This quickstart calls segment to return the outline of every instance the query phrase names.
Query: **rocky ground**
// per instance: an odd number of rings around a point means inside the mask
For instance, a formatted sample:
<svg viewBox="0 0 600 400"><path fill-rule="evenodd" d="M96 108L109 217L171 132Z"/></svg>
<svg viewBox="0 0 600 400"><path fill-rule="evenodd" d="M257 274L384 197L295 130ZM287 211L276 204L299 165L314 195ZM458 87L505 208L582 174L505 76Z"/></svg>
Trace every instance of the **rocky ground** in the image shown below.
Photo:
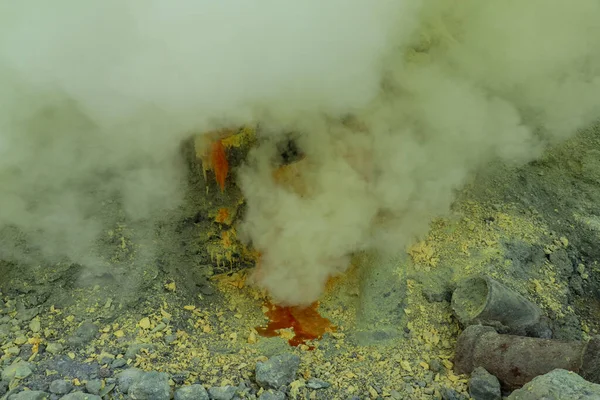
<svg viewBox="0 0 600 400"><path fill-rule="evenodd" d="M585 340L600 330L600 248L597 244L600 225L600 147L598 131L591 130L547 154L544 159L516 170L495 165L477 175L459 195L449 215L433 220L428 236L420 239L397 261L395 281L386 280L389 290L365 299L360 265L332 283L318 310L338 328L320 340L293 348L286 342L293 334L287 330L272 339L259 336L255 328L266 323L263 294L243 284L247 268L252 266L252 255L233 241L224 245L224 238L234 238L236 215L219 216L220 209L240 210L241 194L232 186L223 194L211 183L207 188L201 172L191 170L188 202L175 214L166 216L158 226L147 227L143 221L129 222L119 210L119 200L106 198L106 219L115 222L98 245L98 253L106 263L103 268L64 263L0 264L0 368L1 372L0 397L11 399L169 399L173 394L176 399L468 399L469 377L453 372L454 347L461 328L451 310L450 297L456 282L474 274L486 273L538 304L549 319L554 339ZM362 320L376 316L376 309L388 310L392 300L397 314L392 331ZM470 385L484 385L489 376L478 370ZM19 245L33 254L25 239Z"/></svg>

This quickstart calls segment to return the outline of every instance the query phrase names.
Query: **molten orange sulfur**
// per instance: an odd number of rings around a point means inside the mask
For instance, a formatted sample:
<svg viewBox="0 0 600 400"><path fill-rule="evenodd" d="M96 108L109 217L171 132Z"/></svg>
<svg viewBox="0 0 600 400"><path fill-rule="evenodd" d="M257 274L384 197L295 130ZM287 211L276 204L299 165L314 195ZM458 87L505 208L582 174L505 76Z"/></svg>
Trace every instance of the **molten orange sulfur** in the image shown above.
<svg viewBox="0 0 600 400"><path fill-rule="evenodd" d="M269 308L265 314L270 320L269 324L265 327L256 327L258 334L265 337L273 337L279 335L278 331L282 329L290 328L295 332L295 336L287 342L294 347L303 344L310 340L319 339L327 332L334 332L335 328L328 319L322 317L317 310L318 306L318 302L313 303L310 307L285 307L274 305L269 302L265 305Z"/></svg>
<svg viewBox="0 0 600 400"><path fill-rule="evenodd" d="M214 171L217 182L223 192L225 188L225 183L227 176L229 168L224 146L222 140L218 140L212 144L211 153L211 166Z"/></svg>

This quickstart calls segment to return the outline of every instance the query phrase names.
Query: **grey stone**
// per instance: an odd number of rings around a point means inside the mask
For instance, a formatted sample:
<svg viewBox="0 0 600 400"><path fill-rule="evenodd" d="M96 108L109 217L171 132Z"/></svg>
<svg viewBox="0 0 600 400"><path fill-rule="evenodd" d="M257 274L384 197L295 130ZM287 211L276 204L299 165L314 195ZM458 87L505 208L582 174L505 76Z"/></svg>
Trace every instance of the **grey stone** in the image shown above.
<svg viewBox="0 0 600 400"><path fill-rule="evenodd" d="M171 344L177 340L177 339L176 335L172 334L173 335L169 335L165 336L165 341L167 344Z"/></svg>
<svg viewBox="0 0 600 400"><path fill-rule="evenodd" d="M102 390L102 381L99 379L95 379L88 381L86 384L86 389L89 393L97 395L99 395L101 390Z"/></svg>
<svg viewBox="0 0 600 400"><path fill-rule="evenodd" d="M6 381L10 381L14 379L14 378L23 379L27 377L32 374L31 365L24 361L19 361L7 367L3 370L1 376L2 376L2 380Z"/></svg>
<svg viewBox="0 0 600 400"><path fill-rule="evenodd" d="M94 339L100 329L96 325L89 321L85 321L78 327L76 331L68 340L69 344L74 347L80 347L85 345Z"/></svg>
<svg viewBox="0 0 600 400"><path fill-rule="evenodd" d="M170 400L171 396L169 382L169 378L167 374L154 371L143 373L139 378L133 382L129 388L128 393L131 399L136 400Z"/></svg>
<svg viewBox="0 0 600 400"><path fill-rule="evenodd" d="M120 391L124 393L128 393L130 386L135 382L139 380L144 373L145 372L137 368L132 368L125 370L118 375L117 379L117 383Z"/></svg>
<svg viewBox="0 0 600 400"><path fill-rule="evenodd" d="M561 369L556 369L546 374L536 377L522 388L515 391L508 396L507 400L561 400L565 399L574 400L596 400L600 399L600 384L591 383L585 380L580 376L572 372Z"/></svg>
<svg viewBox="0 0 600 400"><path fill-rule="evenodd" d="M0 338L4 338L8 336L10 333L10 326L7 324L0 324Z"/></svg>
<svg viewBox="0 0 600 400"><path fill-rule="evenodd" d="M321 389L329 388L331 385L330 383L315 378L311 378L307 381L306 385L308 388L316 390Z"/></svg>
<svg viewBox="0 0 600 400"><path fill-rule="evenodd" d="M255 371L256 381L262 388L269 389L278 389L282 386L287 385L294 381L299 367L300 361L299 357L290 353L286 353L277 355L265 362L258 362Z"/></svg>
<svg viewBox="0 0 600 400"><path fill-rule="evenodd" d="M48 393L41 391L26 390L19 393L13 395L9 397L10 399L11 400L47 400L51 397Z"/></svg>
<svg viewBox="0 0 600 400"><path fill-rule="evenodd" d="M79 391L78 391L66 395L60 398L60 400L103 400L100 396Z"/></svg>
<svg viewBox="0 0 600 400"><path fill-rule="evenodd" d="M17 311L16 319L19 321L25 322L29 321L39 314L39 309L38 307L34 307L30 309L26 309L22 304L18 304L17 307Z"/></svg>
<svg viewBox="0 0 600 400"><path fill-rule="evenodd" d="M216 400L232 400L236 394L238 388L236 387L228 385L221 387L213 387L208 390L211 399Z"/></svg>
<svg viewBox="0 0 600 400"><path fill-rule="evenodd" d="M46 347L46 351L52 354L56 354L60 353L63 349L63 347L61 344L52 342L53 343L48 343L48 345Z"/></svg>
<svg viewBox="0 0 600 400"><path fill-rule="evenodd" d="M260 395L258 399L261 400L285 400L286 397L285 394L279 391L273 391L269 390L264 392Z"/></svg>
<svg viewBox="0 0 600 400"><path fill-rule="evenodd" d="M472 373L468 383L469 393L474 400L501 400L501 389L499 380L482 367L477 367Z"/></svg>
<svg viewBox="0 0 600 400"><path fill-rule="evenodd" d="M206 390L202 385L198 384L188 386L184 386L177 390L174 395L174 400L209 400L209 396Z"/></svg>
<svg viewBox="0 0 600 400"><path fill-rule="evenodd" d="M111 363L111 367L117 369L115 368L120 368L125 366L126 364L127 366L127 361L123 358L118 358L120 359L116 359Z"/></svg>
<svg viewBox="0 0 600 400"><path fill-rule="evenodd" d="M51 393L63 395L68 394L73 388L73 384L70 382L63 379L58 379L56 380L55 380L50 383L49 390Z"/></svg>

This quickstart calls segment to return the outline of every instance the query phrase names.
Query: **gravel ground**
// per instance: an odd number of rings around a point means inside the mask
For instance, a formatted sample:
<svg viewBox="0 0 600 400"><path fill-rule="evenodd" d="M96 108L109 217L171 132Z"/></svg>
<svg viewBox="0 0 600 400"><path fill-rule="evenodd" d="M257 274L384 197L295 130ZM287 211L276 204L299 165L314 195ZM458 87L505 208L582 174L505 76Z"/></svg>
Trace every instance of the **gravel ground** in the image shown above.
<svg viewBox="0 0 600 400"><path fill-rule="evenodd" d="M223 232L231 232L242 196L233 187L224 197L213 187L206 193L203 178L192 172L188 203L178 216L168 215L150 238L145 225L121 219L117 202L107 202L107 213L114 215L115 225L98 247L108 266L100 270L67 263L20 265L0 262L0 368L1 372L0 397L8 399L209 399L468 399L469 377L453 373L454 346L461 328L450 310L450 296L456 281L480 272L488 274L538 304L549 319L555 339L584 340L600 330L600 249L597 245L600 222L595 206L600 203L600 168L597 132L588 132L548 154L545 159L515 171L500 167L481 173L460 194L449 215L432 221L428 235L412 245L396 267L398 272L388 285L403 295L393 300L399 316L389 331L390 321L362 324L361 263L333 283L320 303L320 312L338 328L320 340L291 348L286 341L294 334L286 329L275 338L262 338L254 328L265 323L264 295L243 283L252 258L242 247L222 246ZM479 371L470 386L495 391L493 381ZM384 292L370 302L388 307L391 294ZM235 210L225 219L219 217L219 209Z"/></svg>

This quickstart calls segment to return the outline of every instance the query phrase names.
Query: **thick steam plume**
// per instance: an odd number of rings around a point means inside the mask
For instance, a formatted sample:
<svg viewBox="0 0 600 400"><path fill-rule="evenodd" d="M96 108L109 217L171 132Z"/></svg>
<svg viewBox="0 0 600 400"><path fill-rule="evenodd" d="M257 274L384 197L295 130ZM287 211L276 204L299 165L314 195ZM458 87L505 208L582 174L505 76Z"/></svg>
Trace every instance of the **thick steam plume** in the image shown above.
<svg viewBox="0 0 600 400"><path fill-rule="evenodd" d="M64 0L51 3L36 0L0 3L0 178L0 227L14 227L30 235L44 254L94 264L89 249L106 222L98 215L97 193L116 194L132 217L150 219L177 205L181 194L178 143L194 132L261 122L265 136L276 136L255 149L239 179L249 206L242 230L263 255L257 283L268 290L277 302L304 305L318 299L328 276L346 270L351 253L372 247L396 252L425 229L431 216L446 210L454 192L474 170L493 159L522 163L538 156L546 143L564 139L595 121L600 111L600 5L595 0L494 1L344 0L288 2L274 1L104 1L97 4ZM299 170L305 193L275 182L272 162L278 135L292 131L299 132L298 144L306 156ZM19 260L26 257L8 245L3 252Z"/></svg>

